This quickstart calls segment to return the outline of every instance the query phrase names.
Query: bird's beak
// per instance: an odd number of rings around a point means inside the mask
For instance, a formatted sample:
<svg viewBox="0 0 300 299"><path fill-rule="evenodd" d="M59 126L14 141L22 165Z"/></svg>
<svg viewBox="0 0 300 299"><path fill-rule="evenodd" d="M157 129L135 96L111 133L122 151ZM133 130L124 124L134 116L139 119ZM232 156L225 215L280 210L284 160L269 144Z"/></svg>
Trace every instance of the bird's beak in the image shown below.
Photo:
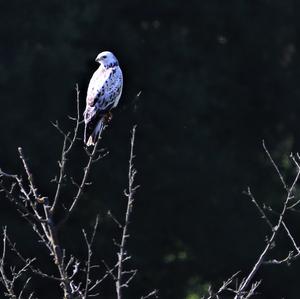
<svg viewBox="0 0 300 299"><path fill-rule="evenodd" d="M96 57L95 61L99 63L100 63L100 58Z"/></svg>

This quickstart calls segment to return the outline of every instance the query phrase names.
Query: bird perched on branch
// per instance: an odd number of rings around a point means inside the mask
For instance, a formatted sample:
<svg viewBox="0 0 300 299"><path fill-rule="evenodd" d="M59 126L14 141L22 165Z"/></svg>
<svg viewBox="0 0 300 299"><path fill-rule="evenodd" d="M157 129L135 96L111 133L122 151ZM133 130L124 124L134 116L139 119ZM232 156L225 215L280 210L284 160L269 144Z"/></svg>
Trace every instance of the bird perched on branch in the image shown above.
<svg viewBox="0 0 300 299"><path fill-rule="evenodd" d="M112 116L110 110L118 105L119 100L121 96L123 84L123 76L117 59L114 54L108 51L104 51L97 56L95 61L100 64L99 68L94 73L89 83L86 100L86 108L84 112L85 129L84 134L84 141L87 146L94 145L97 140L98 139L107 123L111 120Z"/></svg>

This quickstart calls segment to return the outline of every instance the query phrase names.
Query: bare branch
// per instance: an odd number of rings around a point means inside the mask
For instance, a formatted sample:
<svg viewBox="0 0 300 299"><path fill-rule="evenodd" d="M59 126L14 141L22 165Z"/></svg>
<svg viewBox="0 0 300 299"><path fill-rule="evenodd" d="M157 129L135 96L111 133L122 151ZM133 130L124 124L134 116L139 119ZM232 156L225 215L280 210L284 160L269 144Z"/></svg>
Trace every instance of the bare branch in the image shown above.
<svg viewBox="0 0 300 299"><path fill-rule="evenodd" d="M122 235L118 255L118 264L117 277L115 281L117 297L118 299L122 299L122 287L127 286L136 273L137 272L133 272L134 274L130 279L123 283L123 278L124 274L123 270L123 266L126 256L125 245L126 247L126 240L128 237L128 229L131 211L132 211L132 207L134 200L134 196L137 186L134 186L134 179L136 174L136 170L135 170L133 165L134 155L134 146L135 138L136 126L134 126L132 132L130 152L129 162L128 181L128 191L124 192L127 198L127 207L126 211L125 220L123 227Z"/></svg>
<svg viewBox="0 0 300 299"><path fill-rule="evenodd" d="M61 158L58 164L59 164L59 170L60 168L59 175L57 185L57 187L52 206L50 210L51 213L54 213L60 194L61 191L63 178L65 177L65 170L67 159L68 153L70 152L74 145L78 135L78 131L80 123L80 111L79 98L80 92L78 86L78 84L76 84L76 93L77 113L76 118L73 118L76 122L72 138L69 137L70 133L66 134L59 128L58 123L54 126L63 134L64 138L63 146L61 154ZM67 147L67 141L69 141L69 145Z"/></svg>
<svg viewBox="0 0 300 299"><path fill-rule="evenodd" d="M98 216L90 236L83 229L82 231L87 249L87 257L85 265L73 255L68 253L61 244L58 235L59 229L69 218L75 210L84 191L85 186L90 184L88 177L93 163L104 157L108 153L99 151L100 136L91 151L85 148L88 157L81 180L77 184L71 176L71 182L77 189L69 207L65 207L65 202L60 203L63 185L66 177L66 166L70 152L78 139L78 131L81 124L79 106L79 89L76 85L77 103L77 116L69 118L75 122L74 131L65 133L59 126L57 121L54 125L64 138L59 162L59 170L54 180L56 186L53 198L49 198L40 194L33 178L33 174L25 157L22 148L18 148L19 156L26 174L26 178L23 182L22 176L5 173L0 168L0 175L1 179L0 184L1 191L13 203L20 214L27 222L38 238L38 242L46 248L51 259L56 268L54 273L45 273L39 264L37 258L27 259L17 248L16 244L9 239L4 228L3 233L3 250L0 259L0 281L5 287L7 296L14 299L21 299L25 297L33 299L33 293L26 295L26 289L32 277L24 279L21 288L16 292L14 288L16 282L27 270L41 277L53 280L59 285L63 292L63 299L85 299L98 296L98 287L109 275L114 279L118 299L122 299L122 289L127 288L137 273L136 269L127 270L124 265L131 258L125 250L126 242L129 237L128 230L134 199L134 195L138 187L134 185L136 171L133 165L134 155L133 151L136 127L133 128L131 138L128 177L128 190L124 191L127 201L127 205L124 223L120 222L109 212L109 214L121 229L120 243L118 245L117 261L114 266L110 267L104 262L106 271L101 279L93 280L92 275L100 266L92 263L93 252L92 248L99 222ZM7 247L17 257L22 264L21 268L11 267L9 274L5 265ZM54 218L58 206L65 208L65 216L61 219ZM156 290L141 298L148 298L157 294Z"/></svg>
<svg viewBox="0 0 300 299"><path fill-rule="evenodd" d="M25 158L23 152L23 150L20 146L18 149L21 161L22 161L23 165L27 175L27 178L29 183L30 189L32 193L34 196L35 200L38 200L39 198L38 194L37 193L37 189L34 184L33 179L33 177L28 166Z"/></svg>
<svg viewBox="0 0 300 299"><path fill-rule="evenodd" d="M258 210L261 215L262 219L264 219L270 228L272 232L273 230L273 226L272 224L261 207L259 205L255 199L252 193L251 192L250 187L248 187L248 189L246 193L244 193L250 197L252 202L253 202L255 206Z"/></svg>
<svg viewBox="0 0 300 299"><path fill-rule="evenodd" d="M149 298L153 296L153 297L158 298L158 290L154 290L150 292L146 295L141 297L141 299L145 299Z"/></svg>
<svg viewBox="0 0 300 299"><path fill-rule="evenodd" d="M286 232L292 243L294 247L297 252L297 256L298 255L300 254L300 250L294 238L290 232L284 221L283 220L282 224Z"/></svg>
<svg viewBox="0 0 300 299"><path fill-rule="evenodd" d="M265 143L264 139L262 143L263 144L263 148L269 159L271 163L275 169L278 175L285 190L287 190L288 189L287 184L286 184L282 174L281 173L278 166L277 166L272 157L265 144Z"/></svg>
<svg viewBox="0 0 300 299"><path fill-rule="evenodd" d="M97 216L96 219L92 234L91 238L89 240L86 233L83 229L83 233L85 241L87 248L87 258L85 274L86 274L86 279L85 283L84 294L83 299L86 299L88 296L90 281L91 263L91 258L93 253L92 250L92 245L94 241L95 236L97 229L99 221L99 216Z"/></svg>
<svg viewBox="0 0 300 299"><path fill-rule="evenodd" d="M33 262L37 259L35 258L30 259L23 257L23 255L17 250L16 245L16 244L12 242L8 236L6 236L6 238L11 250L18 256L21 261L25 264L30 260ZM61 282L61 279L52 275L47 274L43 272L39 269L35 267L30 263L29 267L32 272L42 277Z"/></svg>
<svg viewBox="0 0 300 299"><path fill-rule="evenodd" d="M108 216L117 224L119 228L123 228L123 226L121 224L111 212L110 209L107 213Z"/></svg>
<svg viewBox="0 0 300 299"><path fill-rule="evenodd" d="M92 164L95 162L94 160L98 151L97 149L98 147L99 142L101 139L100 135L99 137L95 144L93 148L92 153L89 154L89 158L86 166L84 169L84 173L80 184L77 192L70 207L67 212L64 219L58 224L58 227L61 227L69 218L74 211L83 193L84 188L87 183L87 181Z"/></svg>
<svg viewBox="0 0 300 299"><path fill-rule="evenodd" d="M233 283L233 282L236 277L237 277L240 272L239 270L238 272L234 273L230 278L223 282L222 286L214 293L211 289L210 287L209 291L210 295L205 299L210 299L219 298L218 296L224 291L228 290L232 292L236 292L228 287Z"/></svg>
<svg viewBox="0 0 300 299"><path fill-rule="evenodd" d="M6 227L4 227L3 232L3 245L2 256L0 260L0 265L1 281L5 288L10 298L17 298L14 292L13 287L11 284L11 282L6 275L4 268L4 264L6 256L6 239L7 241L6 234Z"/></svg>
<svg viewBox="0 0 300 299"><path fill-rule="evenodd" d="M7 229L5 226L3 229L3 244L2 255L0 259L0 274L1 276L0 281L4 286L7 292L5 295L10 298L13 299L22 298L22 295L30 279L30 278L27 279L23 285L23 286L19 294L15 291L15 284L18 279L22 277L25 272L31 267L31 265L35 259L28 259L24 262L24 266L18 270L14 267L10 267L10 275L6 274L5 267L7 244L8 237L7 236Z"/></svg>
<svg viewBox="0 0 300 299"><path fill-rule="evenodd" d="M253 284L250 290L247 293L246 290L253 279L255 275L261 266L265 261L266 256L272 247L274 241L277 236L278 232L283 225L283 220L287 211L290 202L293 198L293 194L295 186L299 179L300 173L300 167L293 155L290 156L297 168L297 172L292 184L289 188L287 186L277 166L266 147L263 141L263 146L265 151L276 171L279 176L284 188L287 192L286 198L285 198L282 209L279 215L276 226L275 224L273 227L271 223L266 216L263 218L267 221L268 225L272 227L272 233L268 240L266 245L249 274L248 275L239 286L236 294L235 299L248 298L244 296L245 292L249 295L252 291L255 285L255 290L258 285L257 283ZM255 200L253 202L263 216L264 213ZM290 255L283 261L285 262L291 259ZM254 198L250 193L252 201Z"/></svg>

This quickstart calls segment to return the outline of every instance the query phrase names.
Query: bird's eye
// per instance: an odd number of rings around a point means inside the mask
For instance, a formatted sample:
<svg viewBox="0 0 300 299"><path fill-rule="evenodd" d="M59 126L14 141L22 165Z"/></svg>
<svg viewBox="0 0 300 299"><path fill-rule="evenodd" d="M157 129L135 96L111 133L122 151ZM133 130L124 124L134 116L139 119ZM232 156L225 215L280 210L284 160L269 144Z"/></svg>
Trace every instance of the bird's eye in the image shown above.
<svg viewBox="0 0 300 299"><path fill-rule="evenodd" d="M104 56L101 57L104 59L106 59L108 57L104 55Z"/></svg>

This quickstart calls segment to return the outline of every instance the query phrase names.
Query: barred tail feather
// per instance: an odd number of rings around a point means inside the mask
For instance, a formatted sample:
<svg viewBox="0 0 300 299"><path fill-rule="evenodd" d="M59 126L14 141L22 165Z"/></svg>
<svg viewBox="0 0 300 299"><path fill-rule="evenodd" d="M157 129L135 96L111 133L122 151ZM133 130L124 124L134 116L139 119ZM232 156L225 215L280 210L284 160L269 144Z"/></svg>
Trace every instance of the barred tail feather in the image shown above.
<svg viewBox="0 0 300 299"><path fill-rule="evenodd" d="M94 145L101 134L104 128L104 121L102 117L97 124L95 128L93 128L88 124L86 124L84 135L84 140L87 146L89 146Z"/></svg>

